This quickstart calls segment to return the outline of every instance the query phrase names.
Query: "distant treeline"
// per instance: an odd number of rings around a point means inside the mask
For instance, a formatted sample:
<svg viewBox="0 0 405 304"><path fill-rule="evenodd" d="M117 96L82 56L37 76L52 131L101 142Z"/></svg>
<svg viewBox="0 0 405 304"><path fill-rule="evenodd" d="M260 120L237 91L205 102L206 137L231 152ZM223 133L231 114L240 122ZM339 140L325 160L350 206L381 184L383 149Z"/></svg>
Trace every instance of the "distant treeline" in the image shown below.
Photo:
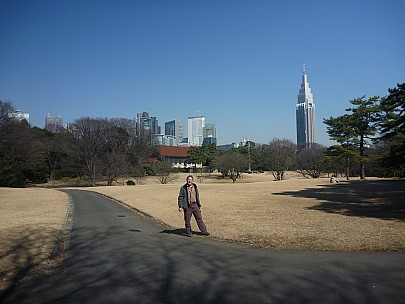
<svg viewBox="0 0 405 304"><path fill-rule="evenodd" d="M405 177L405 83L388 90L389 94L384 97L374 96L367 99L364 96L350 101L351 108L346 109L347 114L341 116L324 119L330 137L339 144L329 147L325 147L315 144L299 150L291 140L275 138L263 146L248 141L245 146L228 150L217 150L213 144L199 147L190 147L187 163L192 164L201 164L197 170L204 172L218 170L224 178L230 178L235 182L243 172L270 171L276 180L282 180L286 170L297 170L307 177L316 178L326 173L348 177L358 176ZM152 157L162 159L154 145L152 136L143 130L137 130L134 120L84 117L76 120L66 129L61 128L57 134L37 127L32 127L25 121L16 120L11 114L15 111L11 102L0 99L0 186L11 187L23 187L31 183L44 183L64 178L87 178L93 187L102 179L108 186L122 177L139 177L147 174L162 175L163 167L170 175L171 166L150 166L146 160Z"/></svg>

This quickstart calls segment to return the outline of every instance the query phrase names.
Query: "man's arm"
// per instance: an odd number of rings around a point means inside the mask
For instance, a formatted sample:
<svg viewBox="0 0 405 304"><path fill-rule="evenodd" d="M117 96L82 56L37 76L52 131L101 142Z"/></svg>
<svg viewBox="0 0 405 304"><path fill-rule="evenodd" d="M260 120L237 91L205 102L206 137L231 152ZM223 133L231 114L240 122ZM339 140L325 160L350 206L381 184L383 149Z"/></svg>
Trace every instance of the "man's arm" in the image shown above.
<svg viewBox="0 0 405 304"><path fill-rule="evenodd" d="M196 193L196 200L198 208L201 208L201 204L199 194L199 190L195 185Z"/></svg>
<svg viewBox="0 0 405 304"><path fill-rule="evenodd" d="M183 187L181 187L179 192L178 199L178 206L179 210L182 209L182 204L184 197L185 193L184 195L184 191Z"/></svg>

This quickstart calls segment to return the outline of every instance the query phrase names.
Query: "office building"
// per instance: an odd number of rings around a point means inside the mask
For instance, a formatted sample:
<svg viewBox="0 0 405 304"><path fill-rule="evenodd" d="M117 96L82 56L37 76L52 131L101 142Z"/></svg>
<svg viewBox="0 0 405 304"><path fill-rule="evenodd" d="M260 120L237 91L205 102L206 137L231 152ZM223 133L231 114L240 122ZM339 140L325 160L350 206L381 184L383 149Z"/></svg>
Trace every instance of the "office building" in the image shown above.
<svg viewBox="0 0 405 304"><path fill-rule="evenodd" d="M203 129L203 144L216 144L217 142L216 133L216 129L215 124L211 124L207 123Z"/></svg>
<svg viewBox="0 0 405 304"><path fill-rule="evenodd" d="M45 120L45 129L53 133L57 133L64 129L63 124L63 119L60 114L56 117L52 117L48 112L48 114Z"/></svg>
<svg viewBox="0 0 405 304"><path fill-rule="evenodd" d="M236 143L233 143L229 144L217 145L217 150L227 150L235 148L239 147L238 146Z"/></svg>
<svg viewBox="0 0 405 304"><path fill-rule="evenodd" d="M188 118L188 145L191 146L201 146L203 143L203 138L204 138L203 134L203 130L205 126L205 117L200 115L199 116L191 117Z"/></svg>
<svg viewBox="0 0 405 304"><path fill-rule="evenodd" d="M9 117L14 119L20 122L25 121L29 124L29 114L24 112L20 110L17 110L8 114Z"/></svg>
<svg viewBox="0 0 405 304"><path fill-rule="evenodd" d="M177 145L181 143L182 143L184 136L183 126L183 122L179 120L171 120L173 121L166 122L165 125L165 135L169 136L173 136L175 139L175 144Z"/></svg>
<svg viewBox="0 0 405 304"><path fill-rule="evenodd" d="M299 150L304 149L309 147L316 142L315 134L315 105L313 99L313 95L310 88L306 72L305 66L304 64L303 71L301 87L299 90L298 101L296 107L296 119L297 141L297 146Z"/></svg>
<svg viewBox="0 0 405 304"><path fill-rule="evenodd" d="M140 112L142 113L137 113L136 124L136 131L139 137L142 134L148 138L151 145L155 145L157 143L157 139L156 137L161 134L161 129L159 125L158 124L158 120L154 117L149 116L149 113L145 112Z"/></svg>
<svg viewBox="0 0 405 304"><path fill-rule="evenodd" d="M170 135L158 134L160 135L155 135L155 143L156 145L169 146L175 146L177 145L176 140L174 136Z"/></svg>
<svg viewBox="0 0 405 304"><path fill-rule="evenodd" d="M161 130L159 125L158 124L158 120L154 117L149 116L149 113L145 112L140 112L142 113L137 113L136 126L138 134L142 131L143 131L147 132L153 135L161 134Z"/></svg>

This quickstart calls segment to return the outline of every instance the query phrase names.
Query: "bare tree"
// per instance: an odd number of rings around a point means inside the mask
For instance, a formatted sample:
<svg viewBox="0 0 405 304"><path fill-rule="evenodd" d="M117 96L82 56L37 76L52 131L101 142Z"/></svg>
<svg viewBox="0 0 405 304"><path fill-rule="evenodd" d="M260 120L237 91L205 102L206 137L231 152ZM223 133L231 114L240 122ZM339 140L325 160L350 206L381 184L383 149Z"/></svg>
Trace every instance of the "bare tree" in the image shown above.
<svg viewBox="0 0 405 304"><path fill-rule="evenodd" d="M131 172L130 163L127 152L128 150L129 134L125 129L121 127L117 120L111 120L105 131L107 132L106 141L105 165L106 169L107 183L109 186L113 184L111 183L118 178L128 174Z"/></svg>
<svg viewBox="0 0 405 304"><path fill-rule="evenodd" d="M15 111L15 110L11 102L6 100L0 99L0 125L2 125L10 119L10 114Z"/></svg>
<svg viewBox="0 0 405 304"><path fill-rule="evenodd" d="M284 179L284 173L291 167L294 162L295 155L296 151L296 145L291 140L287 139L281 139L275 138L267 145L262 145L258 151L262 162L265 166L273 175L275 179L279 181Z"/></svg>
<svg viewBox="0 0 405 304"><path fill-rule="evenodd" d="M241 154L234 151L228 151L222 154L217 157L216 166L218 170L222 173L223 177L227 176L235 183L236 179L240 178L242 174L248 167L248 160Z"/></svg>
<svg viewBox="0 0 405 304"><path fill-rule="evenodd" d="M150 145L150 139L147 132L141 130L138 132L134 132L136 131L130 133L129 146L129 151L134 168L137 168L142 165L147 158L155 152L155 148Z"/></svg>
<svg viewBox="0 0 405 304"><path fill-rule="evenodd" d="M142 129L137 131L136 127L136 123L134 120L124 119L113 119L112 121L116 127L120 128L125 132L127 136L126 159L130 162L127 167L130 171L131 175L136 179L139 184L140 178L144 176L145 172L143 165L145 160L156 152L154 147L150 145L150 138L149 133Z"/></svg>
<svg viewBox="0 0 405 304"><path fill-rule="evenodd" d="M87 175L89 176L92 186L95 186L98 179L102 172L102 161L100 157L103 153L105 138L102 125L105 123L106 119L93 119L88 117L84 117L77 120L73 123L72 128L75 141L76 155L78 159L84 166Z"/></svg>
<svg viewBox="0 0 405 304"><path fill-rule="evenodd" d="M304 177L308 177L317 178L323 173L326 167L326 163L324 161L324 154L326 150L325 148L318 144L314 144L309 147L300 151L297 155L297 162L298 170Z"/></svg>
<svg viewBox="0 0 405 304"><path fill-rule="evenodd" d="M133 172L138 172L137 168L142 165L144 160L150 155L151 149L147 139L141 134L137 134L134 121L126 119L116 119L94 118L85 117L75 121L70 128L74 139L74 154L77 160L84 165L86 175L90 178L92 186L95 186L98 179L103 175L107 177L107 185L112 185L113 181L126 175L137 175Z"/></svg>
<svg viewBox="0 0 405 304"><path fill-rule="evenodd" d="M152 169L157 178L161 184L166 184L178 177L177 176L177 175L173 173L172 168L172 164L169 162L161 161L157 161L152 165Z"/></svg>

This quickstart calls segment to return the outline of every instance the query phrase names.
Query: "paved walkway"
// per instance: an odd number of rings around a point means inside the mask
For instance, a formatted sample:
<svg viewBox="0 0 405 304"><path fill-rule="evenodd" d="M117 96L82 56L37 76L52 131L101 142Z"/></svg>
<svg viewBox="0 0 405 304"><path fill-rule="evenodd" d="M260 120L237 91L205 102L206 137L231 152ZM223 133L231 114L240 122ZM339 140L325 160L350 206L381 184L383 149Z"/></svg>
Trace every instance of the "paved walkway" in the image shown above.
<svg viewBox="0 0 405 304"><path fill-rule="evenodd" d="M21 285L2 302L7 303L198 303L405 303L405 253L348 253L281 251L247 248L240 245L222 242L200 236L188 238L180 234L181 230L170 230L149 218L139 215L96 193L77 190L65 190L74 200L74 219L69 248L65 260L66 270L62 273L35 283Z"/></svg>

